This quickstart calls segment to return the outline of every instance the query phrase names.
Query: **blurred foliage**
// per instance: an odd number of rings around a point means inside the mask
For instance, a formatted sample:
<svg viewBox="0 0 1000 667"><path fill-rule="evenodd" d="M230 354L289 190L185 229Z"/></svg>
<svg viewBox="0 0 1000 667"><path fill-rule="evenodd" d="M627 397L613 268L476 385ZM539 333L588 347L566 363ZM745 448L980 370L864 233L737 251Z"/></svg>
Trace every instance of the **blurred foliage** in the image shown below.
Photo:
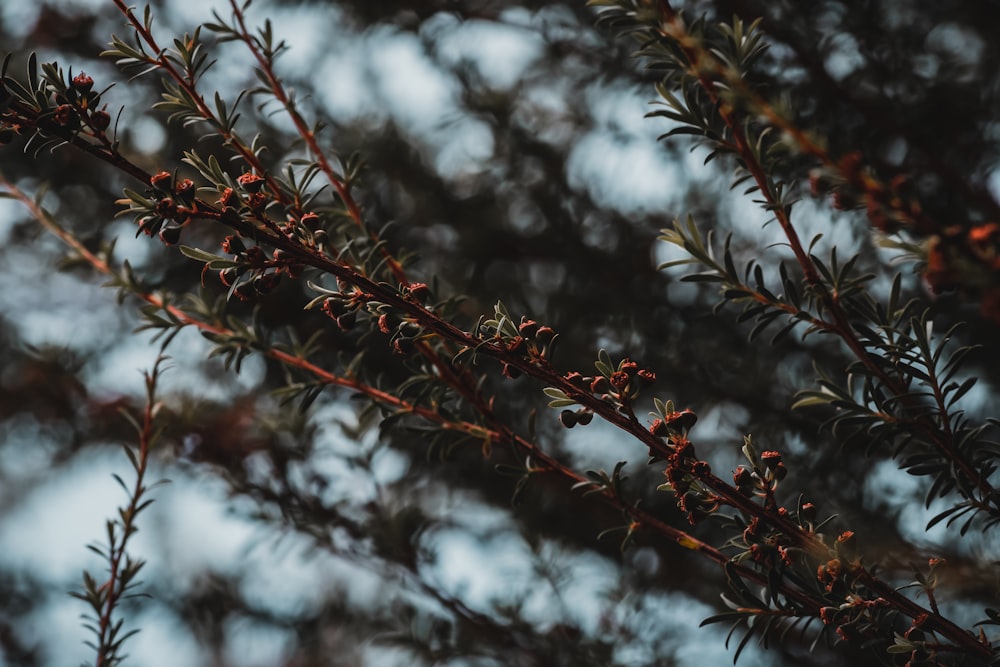
<svg viewBox="0 0 1000 667"><path fill-rule="evenodd" d="M638 119L658 77L632 58L633 45L594 25L595 13L580 2L429 0L414 2L345 0L255 4L250 18L269 16L293 50L315 38L284 30L283 17L347 43L328 57L354 60L331 70L321 43L309 58L282 72L309 113L320 115L328 101L349 97L322 137L341 155L362 154L361 206L395 251L413 251L412 276L465 296L456 317L467 330L498 300L560 331L559 368L590 368L597 349L640 360L660 378L656 392L700 413L700 452L720 471L736 467L743 432L784 451L792 474L781 491L791 499L804 490L861 535L871 556L884 556L890 577L909 577L907 563L930 554L948 558L956 607L995 606L997 588L962 584L983 579L980 558L956 543L913 543L897 496L872 497L883 480L872 473L889 453L845 449L814 414L790 410L795 392L813 386L812 365L842 369L849 360L839 347L788 337L777 347L750 341L732 309L713 310L716 291L655 268L664 257L657 231L689 213L731 241L738 258L762 257L781 236L727 196L728 169L698 169L704 155L679 138L657 144L654 153L606 154L592 146L649 146L662 127ZM717 608L718 573L683 550L645 536L623 554L614 538L595 539L622 517L549 479L532 480L512 505L515 478L496 474L497 465L521 463L499 446L487 460L478 446L432 449L429 436L406 422L378 431L374 414L354 411L347 392L327 391L300 417L269 395L287 380L280 367L261 364L226 382L218 357L202 363L208 345L184 336L168 353L196 360L173 373L184 378L164 399L172 415L158 462L169 478L199 480L208 475L226 480L235 511L257 523L264 550L285 533L305 538L309 564L335 559L344 565L322 582L322 602L290 612L269 608L238 571L184 571L182 586L147 572L147 588L165 615L198 644L203 665L252 664L226 656L234 622L280 630L285 654L275 664L675 665L706 639L668 626L670 604ZM765 92L780 97L796 123L825 138L832 155L859 149L884 179L915 174L913 193L931 218L965 229L1000 217L994 197L998 141L997 9L994 3L690 0L684 9L709 21L760 17L770 48L759 67ZM128 331L139 321L131 299L122 314L90 306L113 297L84 266L56 267L63 252L21 208L4 208L9 220L0 254L8 289L0 304L0 460L0 521L14 515L41 482L131 436L116 408L142 405L126 384L116 391L107 376L136 374L116 353L149 337ZM44 203L57 220L93 249L133 230L114 218L125 177L70 150L25 157L14 144L2 148L4 176L26 188L54 185ZM18 72L28 51L93 75L100 89L120 76L98 55L111 33L123 34L121 16L110 3L95 10L67 2L1 10L0 43ZM28 627L68 584L0 561L0 647L6 665L50 665L45 647L53 638ZM547 448L584 469L630 460L628 490L647 509L676 524L685 521L667 496L652 492L662 479L635 447L610 429L590 431L582 449L548 414L538 414L537 429ZM153 173L197 142L199 127L164 126L165 114L147 111L159 95L152 79L141 78L106 93L110 105L125 105L118 136L132 160ZM516 580L496 600L467 602L436 580L437 550L457 533L476 544L488 579L498 538L517 543ZM473 22L482 29L510 28L539 44L538 53L511 83L441 46ZM964 294L948 292L932 297L937 330L966 319L960 340L980 343L971 372L987 388L998 382L996 327ZM182 293L200 280L196 263L144 238L118 246L149 288ZM888 286L888 253L875 248L864 213L843 211L814 223ZM400 108L401 96L375 94L430 66L454 105L443 118L424 118ZM292 329L307 337L319 317L301 308L313 296L298 284L285 284L262 302L256 316L264 329ZM771 648L766 664L880 664L880 654L843 645L810 653L810 634ZM541 392L529 379L504 380L494 373L499 413L523 430ZM229 99L254 80L247 58L225 48L208 79ZM296 150L286 124L248 104L242 113L271 146ZM657 181L641 158L671 166L656 189L663 210L629 200L635 181ZM194 29L176 3L152 2L162 33ZM421 59L378 68L363 60L380 51ZM592 585L575 570L592 557L607 567ZM222 236L191 228L183 242L208 248ZM996 399L983 391L972 418L996 414ZM403 372L387 356L366 362L390 376ZM918 275L905 274L907 294L928 298ZM322 340L331 359L342 342L335 331ZM354 87L331 76L359 67ZM805 191L800 162L783 166ZM588 592L583 613L562 595L580 596ZM373 576L363 593L351 592L357 577ZM56 311L57 324L39 317L43 310ZM217 381L214 397L199 391ZM287 155L264 155L278 165Z"/></svg>

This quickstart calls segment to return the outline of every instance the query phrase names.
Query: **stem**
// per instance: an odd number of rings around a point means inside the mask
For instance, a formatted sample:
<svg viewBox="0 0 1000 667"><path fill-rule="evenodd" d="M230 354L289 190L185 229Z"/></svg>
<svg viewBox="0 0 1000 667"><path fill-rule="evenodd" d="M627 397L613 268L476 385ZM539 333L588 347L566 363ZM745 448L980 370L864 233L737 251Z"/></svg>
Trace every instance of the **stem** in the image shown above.
<svg viewBox="0 0 1000 667"><path fill-rule="evenodd" d="M147 489L144 484L150 449L154 436L153 426L155 410L155 387L158 370L154 366L154 370L146 375L147 397L139 439L139 451L135 461L136 477L127 507L119 513L120 519L117 523L122 531L119 544L116 548L112 539L109 563L109 578L102 588L107 589L107 597L98 621L98 651L95 663L96 667L109 667L116 662L116 656L120 643L114 636L118 628L113 625L113 615L126 589L126 583L121 580L123 563L126 559L126 550L129 539L136 531L135 520L140 508L141 499Z"/></svg>
<svg viewBox="0 0 1000 667"><path fill-rule="evenodd" d="M365 227L360 208L350 191L349 187L331 166L323 150L319 147L315 134L299 113L280 80L274 72L271 61L261 52L246 26L243 12L235 0L230 0L231 7L238 23L240 36L255 58L274 96L282 105L325 176L347 208L347 212L356 225L364 231ZM380 251L396 280L403 285L410 285L409 281L402 266L386 248L382 247ZM369 238L373 241L378 242L378 236L373 232L369 232Z"/></svg>
<svg viewBox="0 0 1000 667"><path fill-rule="evenodd" d="M338 386L361 393L380 404L421 417L446 429L476 437L487 436L495 440L509 442L543 466L544 470L562 478L570 485L591 481L586 477L573 471L530 441L515 433L481 402L481 397L472 398L477 408L491 424L486 428L473 422L446 419L437 411L414 404L356 379L339 376L299 356L270 347L262 351L265 355L287 366L297 368L330 385ZM729 564L730 558L720 551L687 533L626 502L608 490L601 490L597 495L611 507L626 513L642 526L688 549L696 551L719 565ZM25 193L0 175L0 184L28 208L36 220L79 254L96 270L105 275L114 276L115 272L107 262L88 250L78 239L55 224L47 214ZM158 295L134 291L136 297L167 312L184 324L221 336L233 335L233 331L225 327L204 322L175 306L167 303ZM741 576L762 585L767 583L767 579L755 571L740 565L734 565ZM786 594L795 598L796 590L788 590ZM801 602L810 602L804 597Z"/></svg>

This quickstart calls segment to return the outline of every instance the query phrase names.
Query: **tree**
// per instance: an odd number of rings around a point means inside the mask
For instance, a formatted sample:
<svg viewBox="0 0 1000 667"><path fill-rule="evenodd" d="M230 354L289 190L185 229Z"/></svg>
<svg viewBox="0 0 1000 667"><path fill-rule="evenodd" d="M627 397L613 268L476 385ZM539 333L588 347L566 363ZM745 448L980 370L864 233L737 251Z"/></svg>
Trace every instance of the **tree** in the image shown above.
<svg viewBox="0 0 1000 667"><path fill-rule="evenodd" d="M25 251L48 293L23 292L5 308L5 447L15 453L30 438L44 443L43 465L11 458L9 516L48 469L101 459L107 441L124 442L128 471L114 473L128 497L93 547L107 571L91 565L80 589L98 665L115 664L150 632L180 636L192 662L288 664L682 664L706 645L686 639L695 609L728 659L760 643L792 664L989 664L996 660L987 629L996 623L992 532L999 516L991 397L975 380L994 380L988 361L997 320L997 208L989 184L994 152L991 9L930 5L880 10L856 3L691 2L685 15L666 2L607 0L592 5L345 3L304 15L334 19L331 60L234 2L210 19L169 34L166 8L136 13L114 0L114 19L128 24L103 54L122 74L87 60L91 38L71 40L57 64L27 54L69 23L57 9L44 9L35 29L3 64L4 188L26 217L10 234L8 261ZM172 558L169 531L153 544L134 537L169 521L179 493L151 486L158 478L224 482L228 508L259 528L251 554L294 553L306 581L286 600L265 579L289 563L250 559L213 567ZM86 339L86 326L52 337L36 324L43 308L68 321L96 273L138 310L148 367L143 396L118 378L116 314L95 313L103 335ZM30 623L49 598L45 576L6 569L2 644L15 665L58 661ZM620 145L674 177L675 196L636 197L657 178L613 156ZM498 68L487 46L504 37L524 59L514 73ZM273 638L258 655L233 655L250 634ZM615 170L631 179L633 202L614 190ZM630 100L657 96L646 121ZM127 225L143 242L114 250ZM49 268L68 249L62 275Z"/></svg>

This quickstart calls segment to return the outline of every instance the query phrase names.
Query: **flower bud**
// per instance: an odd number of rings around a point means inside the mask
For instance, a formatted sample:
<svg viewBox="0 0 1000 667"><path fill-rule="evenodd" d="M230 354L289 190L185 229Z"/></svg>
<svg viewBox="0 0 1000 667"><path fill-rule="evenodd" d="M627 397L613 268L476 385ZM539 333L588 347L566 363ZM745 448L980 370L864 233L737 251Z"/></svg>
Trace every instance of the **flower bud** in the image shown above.
<svg viewBox="0 0 1000 667"><path fill-rule="evenodd" d="M673 412L667 419L667 422L670 427L679 431L689 431L697 421L697 415L689 409Z"/></svg>
<svg viewBox="0 0 1000 667"><path fill-rule="evenodd" d="M414 299L419 302L423 302L430 293L429 287L423 283L412 283L408 288L408 294Z"/></svg>
<svg viewBox="0 0 1000 667"><path fill-rule="evenodd" d="M266 294L273 290L280 282L281 274L274 272L259 276L254 282L254 286L259 294Z"/></svg>
<svg viewBox="0 0 1000 667"><path fill-rule="evenodd" d="M307 229L310 231L315 231L318 229L320 222L320 218L316 213L310 212L304 214L300 219L300 223Z"/></svg>
<svg viewBox="0 0 1000 667"><path fill-rule="evenodd" d="M265 192L255 192L250 194L247 200L247 206L256 212L262 211L271 201L270 197Z"/></svg>
<svg viewBox="0 0 1000 667"><path fill-rule="evenodd" d="M223 241L221 245L224 252L228 254L238 255L246 250L246 247L240 238L234 235L228 235Z"/></svg>
<svg viewBox="0 0 1000 667"><path fill-rule="evenodd" d="M232 206L236 204L238 200L238 198L233 189L227 187L221 194L218 202L221 206L226 207Z"/></svg>
<svg viewBox="0 0 1000 667"><path fill-rule="evenodd" d="M534 337L538 331L539 325L536 321L528 319L522 321L518 328L519 333L522 337L529 338Z"/></svg>
<svg viewBox="0 0 1000 667"><path fill-rule="evenodd" d="M177 197L185 201L190 201L194 194L195 190L195 185L192 179L186 178L175 184L174 192Z"/></svg>
<svg viewBox="0 0 1000 667"><path fill-rule="evenodd" d="M249 264L252 268L263 268L267 260L263 249L259 246L252 246L247 248L245 252L246 257Z"/></svg>
<svg viewBox="0 0 1000 667"><path fill-rule="evenodd" d="M857 550L857 544L854 532L848 530L840 534L836 541L836 549L839 556L851 559L855 557Z"/></svg>
<svg viewBox="0 0 1000 667"><path fill-rule="evenodd" d="M93 112L90 117L90 121L93 128L101 132L105 130L109 127L111 120L109 113L102 109Z"/></svg>
<svg viewBox="0 0 1000 667"><path fill-rule="evenodd" d="M415 337L420 334L421 329L420 325L415 322L409 321L403 321L398 325L397 329L400 334L405 337Z"/></svg>
<svg viewBox="0 0 1000 667"><path fill-rule="evenodd" d="M629 380L628 372L623 371L615 371L612 375L610 379L611 386L620 392L627 387Z"/></svg>
<svg viewBox="0 0 1000 667"><path fill-rule="evenodd" d="M251 172L248 172L241 175L237 178L237 182L247 191L253 193L258 193L263 187L265 183L264 179L260 176Z"/></svg>
<svg viewBox="0 0 1000 667"><path fill-rule="evenodd" d="M65 127L74 127L78 124L79 119L75 110L73 107L67 104L63 104L57 107L53 115L53 118L58 125Z"/></svg>
<svg viewBox="0 0 1000 667"><path fill-rule="evenodd" d="M752 474L747 468L739 467L734 473L733 478L734 484L742 494L749 497L753 492L754 480Z"/></svg>
<svg viewBox="0 0 1000 667"><path fill-rule="evenodd" d="M92 78L84 73L82 72L72 79L72 86L77 90L83 93L88 93L92 89L94 82Z"/></svg>
<svg viewBox="0 0 1000 667"><path fill-rule="evenodd" d="M177 207L175 203L171 198L167 197L160 200L156 205L156 211L159 216L166 218L171 218L177 213Z"/></svg>
<svg viewBox="0 0 1000 667"><path fill-rule="evenodd" d="M772 470L778 466L782 461L782 455L776 451L764 451L761 455L761 459L767 469Z"/></svg>

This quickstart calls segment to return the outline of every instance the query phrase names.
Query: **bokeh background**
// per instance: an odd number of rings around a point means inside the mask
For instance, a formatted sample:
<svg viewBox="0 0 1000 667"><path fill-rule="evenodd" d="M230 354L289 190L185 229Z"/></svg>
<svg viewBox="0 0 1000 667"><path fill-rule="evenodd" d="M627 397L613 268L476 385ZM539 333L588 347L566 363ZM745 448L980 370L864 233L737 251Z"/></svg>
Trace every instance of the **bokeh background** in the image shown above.
<svg viewBox="0 0 1000 667"><path fill-rule="evenodd" d="M982 574L1000 552L993 534L959 537L941 525L927 533L922 481L899 473L883 451L867 454L819 429L825 415L789 411L796 390L813 387L813 365L836 371L847 364L841 349L812 339L749 343L732 310L711 310L719 295L655 267L678 254L655 239L659 229L688 214L721 237L732 232L735 255L775 265L787 256L767 215L729 184L731 165L704 162L707 152L682 139L656 141L671 125L646 118L656 78L631 57L634 44L594 25L595 13L580 2L461 0L294 2L254 2L250 22L269 20L290 48L278 67L311 118L326 118L325 146L342 156L358 150L368 164L359 192L367 217L384 225L391 247L414 252L410 275L467 297L459 316L468 328L498 300L560 331L559 365L587 371L600 347L638 360L658 373L655 395L696 411L698 452L722 472L738 466L743 433L785 453L791 474L783 490L792 499L800 492L860 536L866 552L900 566L933 555L948 557L954 597L940 602L957 620L971 624L997 596ZM269 394L284 383L282 371L251 354L238 373L226 371L203 338L187 330L174 339L160 393L171 421L151 476L170 480L141 519L133 553L146 559L144 598L127 604L127 627L142 628L127 649L134 665L273 666L350 665L723 665L732 661L726 627L698 625L721 608L722 573L676 547L643 537L622 553L617 538L596 539L623 519L559 485L533 481L512 504L514 481L495 472L506 452L484 461L478 445L441 449L425 433L403 428L382 430L360 401L330 390L301 415ZM125 497L110 475L130 472L120 445L134 440L118 408L141 408L143 379L159 353L130 298L123 303L86 267L61 267L65 248L13 201L0 200L0 442L0 666L52 667L93 661L80 620L84 605L67 594L102 563L86 550ZM757 73L765 91L783 91L799 122L828 138L833 154L857 146L888 171L926 173L932 162L987 197L1000 192L998 165L996 3L702 0L684 3L692 17L761 17L772 46ZM128 80L98 55L113 34L129 34L111 1L0 2L0 51L14 53L11 71L20 72L28 52L90 74L116 112L124 152L150 171L175 168L200 129L166 126L155 78ZM43 201L59 222L93 248L117 238L116 253L156 290L198 291L199 267L114 216L125 178L64 149L29 159L16 143L0 149L2 173L28 191L51 186ZM650 510L685 525L639 446L600 424L564 432L530 380L498 382L501 410L522 430L535 407L541 444L580 470L628 461L630 492ZM804 194L794 213L804 239L823 233L818 252L860 253L862 265L878 274L877 291L901 270L910 295L931 300L911 265L892 265L893 253L877 247L862 212L838 212L808 194L805 171L790 163L788 177ZM995 415L996 337L973 308L946 294L932 303L936 331L970 318L962 337L986 343L967 372L982 378L965 403L970 416ZM809 653L811 634L766 651L751 643L739 660L744 665L874 664L876 657L838 647ZM981 220L978 201L937 175L914 181L926 210L938 219ZM223 1L152 2L157 36L167 42L229 8ZM204 85L230 99L255 82L249 53L223 43ZM288 285L261 304L263 325L308 330L318 319L299 310L309 295ZM285 118L246 104L241 129L262 132L275 165L296 151ZM184 241L213 249L214 235L195 232Z"/></svg>

